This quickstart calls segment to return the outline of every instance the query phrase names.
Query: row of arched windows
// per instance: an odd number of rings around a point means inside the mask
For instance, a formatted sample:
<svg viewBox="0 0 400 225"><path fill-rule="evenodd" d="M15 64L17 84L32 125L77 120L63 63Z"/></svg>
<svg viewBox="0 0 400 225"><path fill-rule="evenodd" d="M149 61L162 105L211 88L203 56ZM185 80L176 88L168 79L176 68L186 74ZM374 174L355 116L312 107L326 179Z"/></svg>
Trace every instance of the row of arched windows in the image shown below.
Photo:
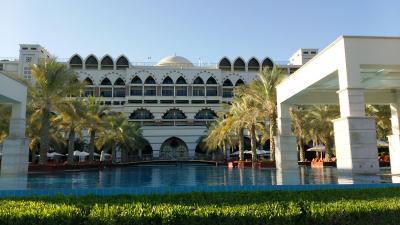
<svg viewBox="0 0 400 225"><path fill-rule="evenodd" d="M246 69L246 64L244 60L240 57L235 60L232 65L231 61L227 58L225 57L220 60L220 61L218 65L218 68L225 71L246 71L247 68L247 71L258 71L262 68L271 68L275 65L274 64L270 58L267 58L262 61L261 66L259 61L255 58L254 57L250 59L247 63L247 67Z"/></svg>
<svg viewBox="0 0 400 225"><path fill-rule="evenodd" d="M149 110L141 108L136 110L132 113L130 114L129 119L138 120L154 119L154 116ZM187 117L181 110L177 109L169 109L168 111L163 114L162 119L167 120L175 120L186 119ZM215 112L213 110L209 109L203 109L196 113L196 114L194 118L198 120L211 120L216 118L217 116Z"/></svg>
<svg viewBox="0 0 400 225"><path fill-rule="evenodd" d="M82 68L91 69L98 69L99 67L99 63L96 57L92 55L88 56L83 62L82 58L78 55L75 55L70 59L69 64L70 68L75 69L84 69ZM100 62L100 69L105 70L113 70L114 68L114 63L113 59L109 56L107 55L102 58ZM129 67L129 63L128 59L124 56L120 56L117 60L115 64L115 69L120 70L121 70L125 69Z"/></svg>
<svg viewBox="0 0 400 225"><path fill-rule="evenodd" d="M125 84L124 80L120 78L118 78L113 85L109 78L105 78L101 81L100 85L103 86L112 86L110 85L119 86L124 86ZM197 77L193 82L194 85L200 85L204 84L211 85L217 85L217 81L212 77L208 78L206 82L204 83L203 79L201 77ZM143 84L142 80L137 76L136 76L131 80L131 84ZM156 84L156 82L153 77L149 76L144 82L144 84ZM168 76L163 80L162 84L169 84L173 85L174 83L172 79ZM179 77L176 82L175 84L187 84L185 79L183 77ZM230 79L226 79L223 83L223 86L233 86L233 84ZM94 85L93 80L88 77L83 81L88 85ZM239 85L244 84L243 80L239 79L235 84L235 87Z"/></svg>

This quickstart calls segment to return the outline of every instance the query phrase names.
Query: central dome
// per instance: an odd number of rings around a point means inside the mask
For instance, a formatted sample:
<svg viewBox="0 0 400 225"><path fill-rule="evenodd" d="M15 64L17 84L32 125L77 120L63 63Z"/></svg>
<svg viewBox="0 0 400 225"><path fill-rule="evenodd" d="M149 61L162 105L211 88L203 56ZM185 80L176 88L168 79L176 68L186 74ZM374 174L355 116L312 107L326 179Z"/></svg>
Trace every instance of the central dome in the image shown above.
<svg viewBox="0 0 400 225"><path fill-rule="evenodd" d="M190 67L194 67L194 65L187 59L183 57L179 56L169 56L160 60L156 65L157 66L174 67L186 67L186 68Z"/></svg>

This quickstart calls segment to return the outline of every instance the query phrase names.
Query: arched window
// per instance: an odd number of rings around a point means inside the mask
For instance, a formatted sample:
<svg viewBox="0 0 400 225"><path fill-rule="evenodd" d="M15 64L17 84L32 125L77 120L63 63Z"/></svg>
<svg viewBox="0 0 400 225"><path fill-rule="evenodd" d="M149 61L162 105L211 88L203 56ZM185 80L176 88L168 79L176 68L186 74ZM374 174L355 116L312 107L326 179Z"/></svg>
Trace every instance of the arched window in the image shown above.
<svg viewBox="0 0 400 225"><path fill-rule="evenodd" d="M111 57L109 56L105 56L101 61L101 69L106 70L110 70L114 69L114 63Z"/></svg>
<svg viewBox="0 0 400 225"><path fill-rule="evenodd" d="M198 77L194 80L193 84L204 84L204 80L203 82L202 78Z"/></svg>
<svg viewBox="0 0 400 225"><path fill-rule="evenodd" d="M88 76L86 79L85 77L84 83L87 85L93 85L93 83L92 78L91 80Z"/></svg>
<svg viewBox="0 0 400 225"><path fill-rule="evenodd" d="M92 55L88 57L85 62L85 68L88 69L98 69L98 60Z"/></svg>
<svg viewBox="0 0 400 225"><path fill-rule="evenodd" d="M176 82L176 84L186 84L186 81L182 76L178 78Z"/></svg>
<svg viewBox="0 0 400 225"><path fill-rule="evenodd" d="M243 80L241 79L239 79L235 84L235 86L237 86L245 84Z"/></svg>
<svg viewBox="0 0 400 225"><path fill-rule="evenodd" d="M149 110L145 109L138 109L134 111L134 112L130 114L129 119L139 120L148 119L154 119L154 116L153 115Z"/></svg>
<svg viewBox="0 0 400 225"><path fill-rule="evenodd" d="M195 116L195 119L215 119L217 116L215 112L213 110L209 109L204 109L200 110Z"/></svg>
<svg viewBox="0 0 400 225"><path fill-rule="evenodd" d="M156 83L153 77L149 76L147 79L146 77L145 84L156 84Z"/></svg>
<svg viewBox="0 0 400 225"><path fill-rule="evenodd" d="M237 58L234 63L234 71L245 71L245 63L241 58Z"/></svg>
<svg viewBox="0 0 400 225"><path fill-rule="evenodd" d="M136 76L132 79L131 84L142 84L142 80L137 76Z"/></svg>
<svg viewBox="0 0 400 225"><path fill-rule="evenodd" d="M226 79L223 84L223 86L233 86L233 84L230 79Z"/></svg>
<svg viewBox="0 0 400 225"><path fill-rule="evenodd" d="M274 65L271 59L270 58L266 58L262 63L262 68L272 68Z"/></svg>
<svg viewBox="0 0 400 225"><path fill-rule="evenodd" d="M173 80L168 76L163 80L163 84L173 84Z"/></svg>
<svg viewBox="0 0 400 225"><path fill-rule="evenodd" d="M111 86L112 85L111 81L107 78L104 78L101 83L102 86Z"/></svg>
<svg viewBox="0 0 400 225"><path fill-rule="evenodd" d="M76 55L72 57L70 61L70 68L73 69L82 69L83 67L83 62L80 56Z"/></svg>
<svg viewBox="0 0 400 225"><path fill-rule="evenodd" d="M186 116L181 110L177 109L171 109L167 111L162 117L163 119L168 120L185 119L186 119Z"/></svg>
<svg viewBox="0 0 400 225"><path fill-rule="evenodd" d="M129 68L129 63L127 58L123 56L120 56L117 60L116 65L116 69L118 70L122 70L128 68Z"/></svg>
<svg viewBox="0 0 400 225"><path fill-rule="evenodd" d="M118 78L114 83L114 85L119 86L124 86L125 84L126 83L122 80L124 79Z"/></svg>
<svg viewBox="0 0 400 225"><path fill-rule="evenodd" d="M248 63L248 71L259 71L260 67L260 65L258 61L256 60L258 59L252 58L251 58Z"/></svg>
<svg viewBox="0 0 400 225"><path fill-rule="evenodd" d="M219 65L219 69L226 71L230 71L231 69L231 62L228 60L230 59L224 58L220 61Z"/></svg>
<svg viewBox="0 0 400 225"><path fill-rule="evenodd" d="M211 77L207 80L206 84L217 84L216 80L212 77Z"/></svg>

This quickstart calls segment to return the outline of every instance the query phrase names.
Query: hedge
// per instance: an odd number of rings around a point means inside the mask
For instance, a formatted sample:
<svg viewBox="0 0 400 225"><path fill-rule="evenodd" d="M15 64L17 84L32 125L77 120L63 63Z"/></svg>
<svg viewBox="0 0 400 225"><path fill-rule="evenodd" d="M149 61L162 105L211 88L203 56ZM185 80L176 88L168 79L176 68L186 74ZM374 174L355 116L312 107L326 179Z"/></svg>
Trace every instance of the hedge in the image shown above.
<svg viewBox="0 0 400 225"><path fill-rule="evenodd" d="M0 224L20 225L37 224L88 224L100 225L116 224L120 225L129 224L201 224L230 225L249 224L253 225L264 224L286 225L303 224L331 225L400 224L400 188L386 188L384 189L349 190L303 191L228 192L220 193L199 193L141 196L126 195L112 196L85 196L79 197L65 196L41 197L28 197L0 199Z"/></svg>

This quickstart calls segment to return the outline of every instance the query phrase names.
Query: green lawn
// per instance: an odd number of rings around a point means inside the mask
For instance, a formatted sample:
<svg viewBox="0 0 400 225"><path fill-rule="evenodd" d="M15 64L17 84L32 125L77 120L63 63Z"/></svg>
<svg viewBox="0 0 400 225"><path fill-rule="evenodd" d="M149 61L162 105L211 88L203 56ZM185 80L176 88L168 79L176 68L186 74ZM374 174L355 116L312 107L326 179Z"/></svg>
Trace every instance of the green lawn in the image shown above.
<svg viewBox="0 0 400 225"><path fill-rule="evenodd" d="M200 193L142 196L95 196L73 197L58 196L52 197L31 197L0 199L0 224L59 224L116 224L120 225L127 224L209 224L222 225L249 224L253 225L262 224L281 224L285 225L298 224L320 224L351 225L400 224L400 188L388 188L384 189L352 190L300 191L233 192L217 193Z"/></svg>

